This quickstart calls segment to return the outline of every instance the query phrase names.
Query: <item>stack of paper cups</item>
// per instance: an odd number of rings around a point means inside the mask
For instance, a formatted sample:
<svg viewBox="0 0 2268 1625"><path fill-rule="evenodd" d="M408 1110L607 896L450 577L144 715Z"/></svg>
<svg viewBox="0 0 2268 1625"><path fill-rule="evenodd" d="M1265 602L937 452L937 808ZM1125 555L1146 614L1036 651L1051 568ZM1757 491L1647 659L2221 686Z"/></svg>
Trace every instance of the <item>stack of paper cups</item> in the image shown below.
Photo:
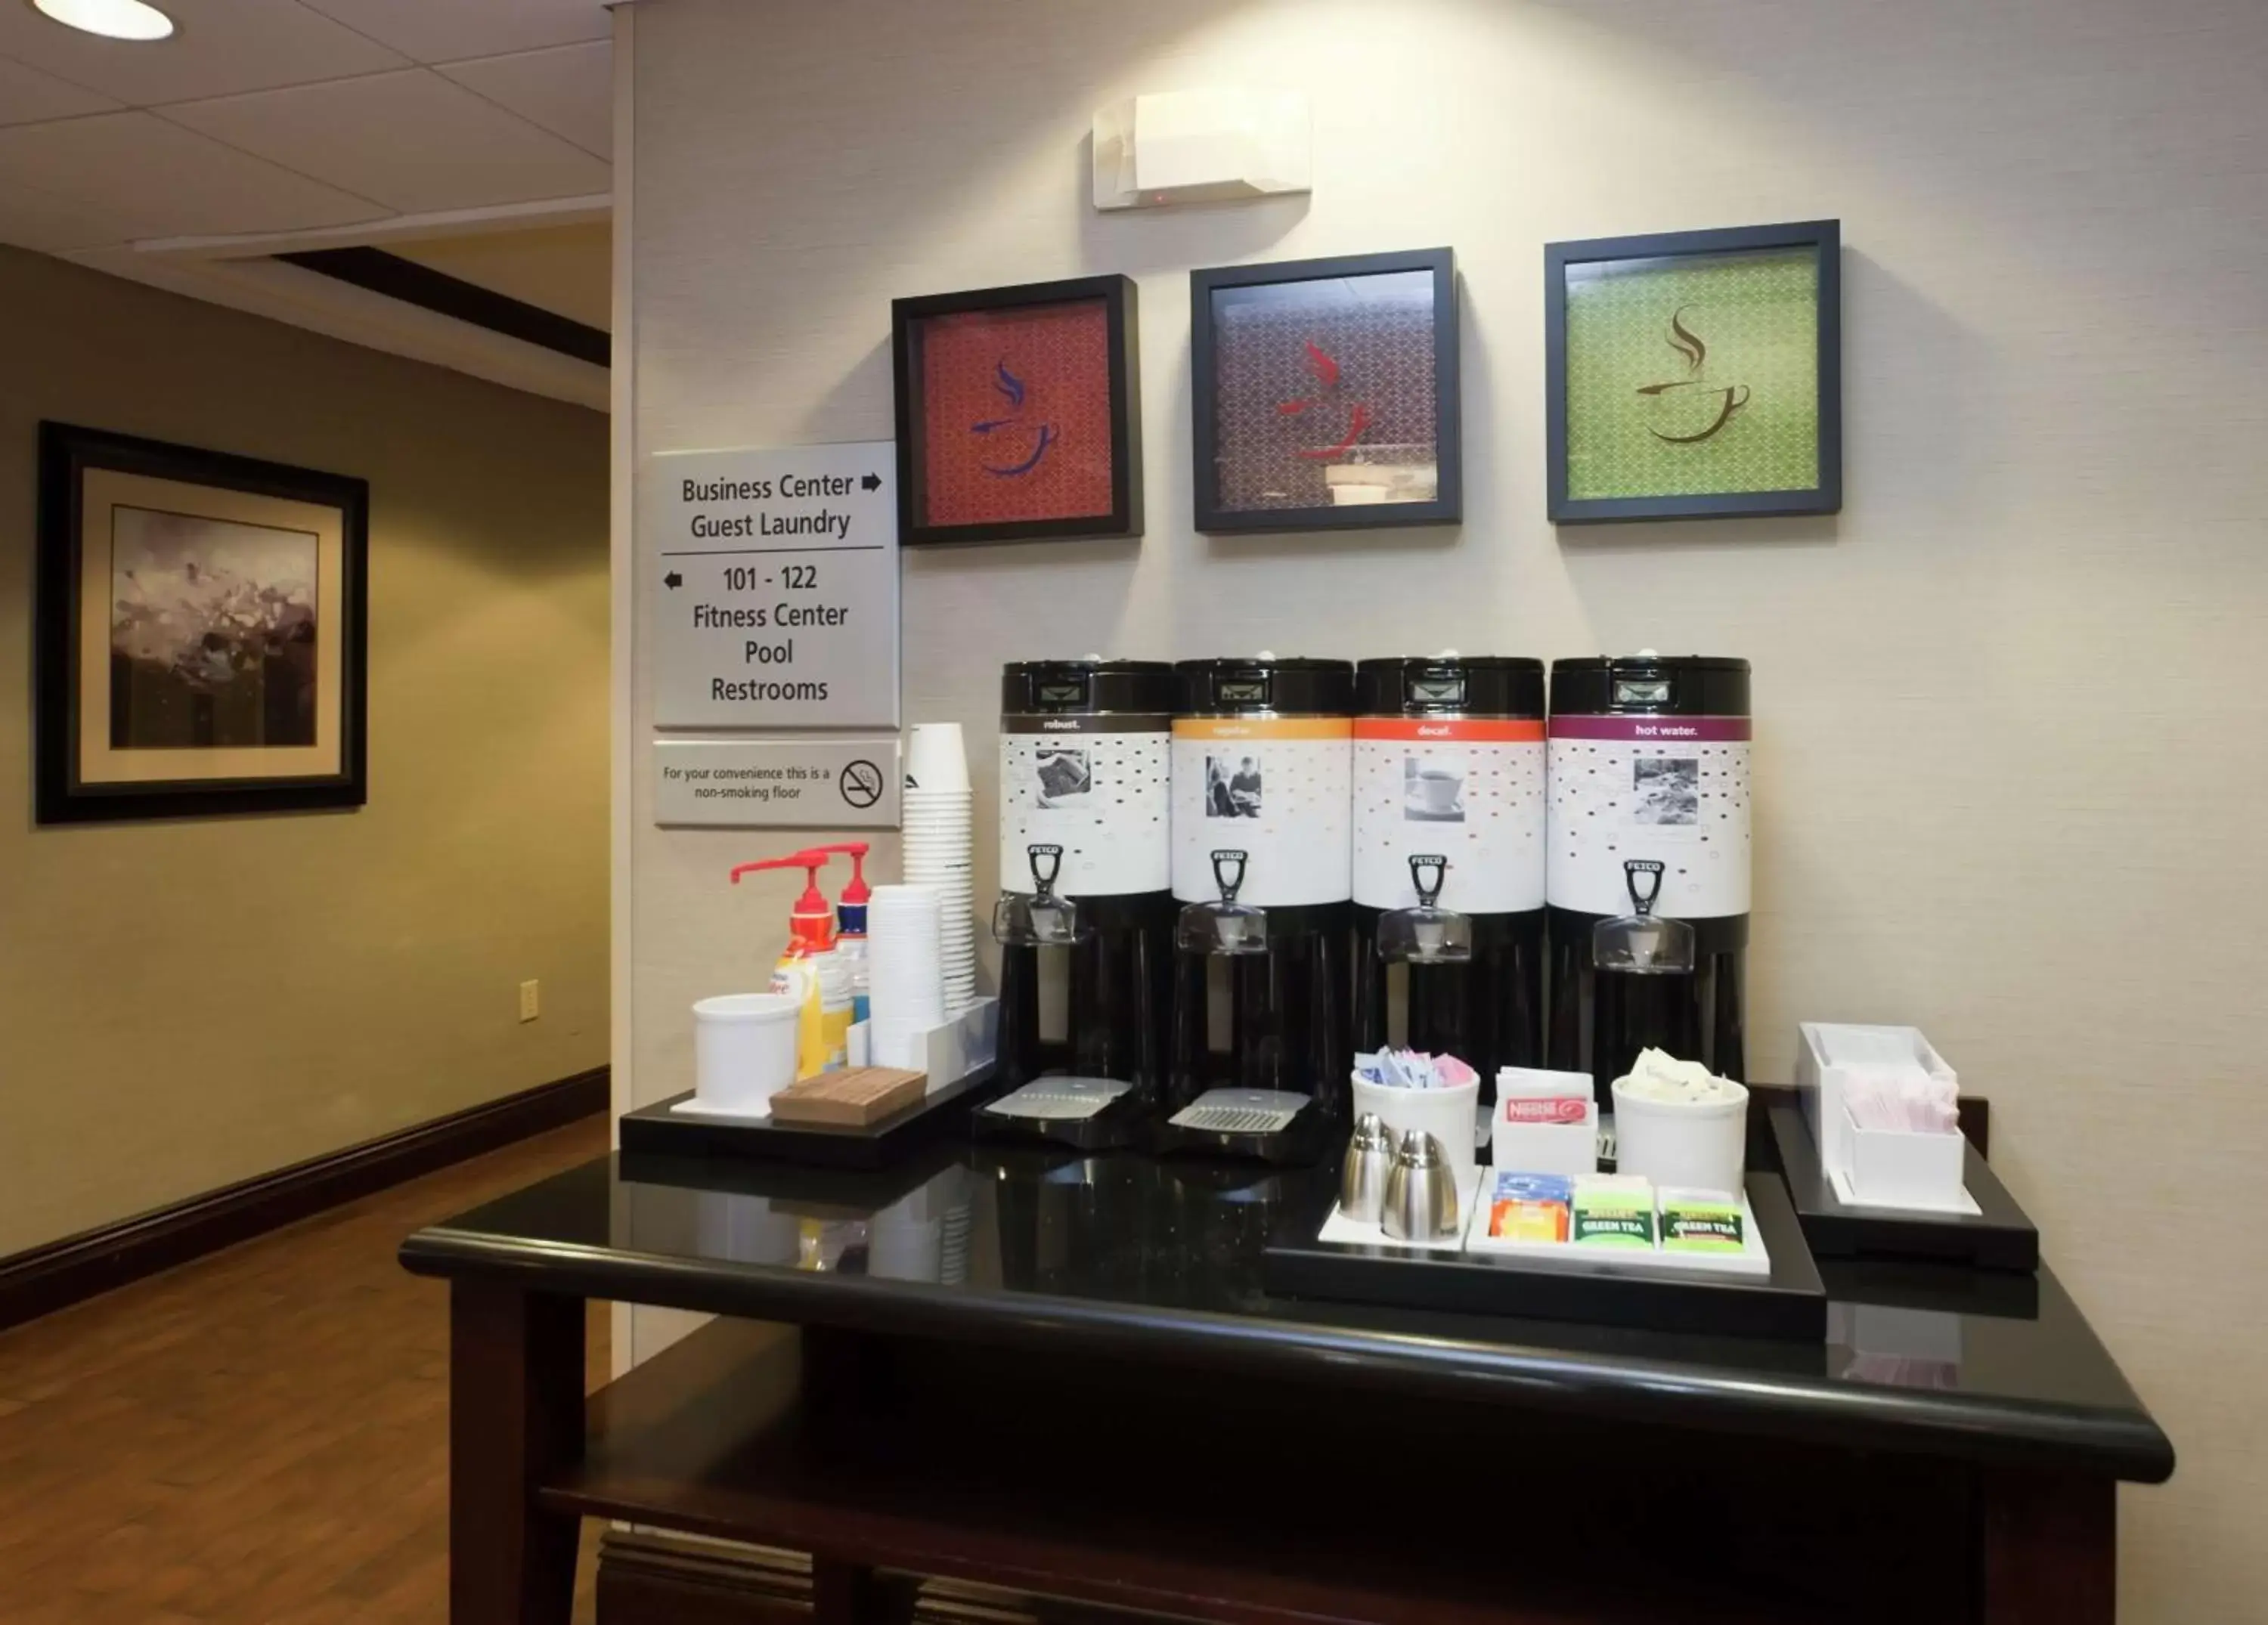
<svg viewBox="0 0 2268 1625"><path fill-rule="evenodd" d="M909 884L873 887L867 919L872 1033L869 1050L874 1065L926 1070L925 1034L946 1021L944 985L940 967L940 896L933 886Z"/></svg>
<svg viewBox="0 0 2268 1625"><path fill-rule="evenodd" d="M934 886L939 898L941 930L939 967L943 982L946 1017L957 1017L976 1000L976 948L972 862L973 798L961 729L959 724L917 724L909 730L903 799L903 873L907 883Z"/></svg>

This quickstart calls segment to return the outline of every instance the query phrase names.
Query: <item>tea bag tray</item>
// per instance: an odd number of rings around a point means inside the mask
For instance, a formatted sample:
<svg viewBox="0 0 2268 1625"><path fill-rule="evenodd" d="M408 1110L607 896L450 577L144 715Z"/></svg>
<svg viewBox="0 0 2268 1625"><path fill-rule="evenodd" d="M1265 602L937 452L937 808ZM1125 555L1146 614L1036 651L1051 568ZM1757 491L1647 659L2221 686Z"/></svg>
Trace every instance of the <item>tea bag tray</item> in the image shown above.
<svg viewBox="0 0 2268 1625"><path fill-rule="evenodd" d="M1745 1192L1746 1232L1766 1262L1763 1274L1694 1266L1705 1255L1583 1248L1559 1243L1474 1247L1461 1237L1449 1246L1420 1246L1388 1241L1371 1226L1372 1239L1339 1239L1327 1222L1336 1217L1336 1184L1319 1202L1289 1210L1263 1252L1263 1287L1279 1296L1543 1320L1583 1321L1666 1332L1742 1335L1824 1343L1827 1327L1827 1294L1784 1183L1775 1174L1749 1173ZM1463 1203L1465 1227L1478 1223L1484 1241L1486 1220Z"/></svg>

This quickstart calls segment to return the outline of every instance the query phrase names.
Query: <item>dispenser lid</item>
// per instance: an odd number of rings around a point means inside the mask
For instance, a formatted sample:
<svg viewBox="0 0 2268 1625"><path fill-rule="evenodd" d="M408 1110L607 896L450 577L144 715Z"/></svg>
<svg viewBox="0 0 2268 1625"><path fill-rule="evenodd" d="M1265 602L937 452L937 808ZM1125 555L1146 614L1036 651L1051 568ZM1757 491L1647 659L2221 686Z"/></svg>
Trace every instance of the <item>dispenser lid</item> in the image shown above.
<svg viewBox="0 0 2268 1625"><path fill-rule="evenodd" d="M1279 657L1263 651L1259 656L1186 660L1176 663L1177 713L1189 716L1258 714L1351 716L1354 699L1354 665L1346 660Z"/></svg>
<svg viewBox="0 0 2268 1625"><path fill-rule="evenodd" d="M1553 662L1550 688L1551 715L1668 715L1744 717L1750 715L1750 665L1745 658L1699 656L1663 656L1649 651L1629 656L1564 658Z"/></svg>
<svg viewBox="0 0 2268 1625"><path fill-rule="evenodd" d="M1140 713L1166 714L1174 710L1176 688L1174 666L1164 661L1086 658L1012 662L1002 666L1001 708L1003 714L1059 713L1064 714Z"/></svg>
<svg viewBox="0 0 2268 1625"><path fill-rule="evenodd" d="M1366 717L1457 715L1473 717L1541 718L1546 715L1544 667L1540 659L1495 656L1464 656L1451 652L1440 655L1365 659L1357 669L1356 714Z"/></svg>

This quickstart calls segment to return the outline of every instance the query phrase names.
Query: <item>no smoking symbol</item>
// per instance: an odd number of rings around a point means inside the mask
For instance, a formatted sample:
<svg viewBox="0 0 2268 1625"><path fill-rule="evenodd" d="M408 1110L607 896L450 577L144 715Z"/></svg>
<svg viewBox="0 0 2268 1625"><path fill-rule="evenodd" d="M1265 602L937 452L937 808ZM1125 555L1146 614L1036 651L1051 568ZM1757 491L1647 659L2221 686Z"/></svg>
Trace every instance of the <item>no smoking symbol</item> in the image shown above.
<svg viewBox="0 0 2268 1625"><path fill-rule="evenodd" d="M877 765L865 759L856 759L848 763L839 777L838 787L843 798L852 807L861 809L872 807L880 799L884 786L883 777Z"/></svg>

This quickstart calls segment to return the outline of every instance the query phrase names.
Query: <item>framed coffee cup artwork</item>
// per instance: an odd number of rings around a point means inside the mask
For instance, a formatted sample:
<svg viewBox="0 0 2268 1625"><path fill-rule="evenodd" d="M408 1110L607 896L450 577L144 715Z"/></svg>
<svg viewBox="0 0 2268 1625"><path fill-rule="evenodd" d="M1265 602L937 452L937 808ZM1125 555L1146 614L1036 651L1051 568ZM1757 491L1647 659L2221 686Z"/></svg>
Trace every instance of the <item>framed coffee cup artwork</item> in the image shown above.
<svg viewBox="0 0 2268 1625"><path fill-rule="evenodd" d="M1841 508L1839 223L1831 220L1548 244L1545 252L1549 516L1555 523L1830 513Z"/></svg>
<svg viewBox="0 0 2268 1625"><path fill-rule="evenodd" d="M1453 251L1439 249L1201 269L1191 272L1195 526L1201 533L1285 532L1458 522L1462 518L1457 300Z"/></svg>
<svg viewBox="0 0 2268 1625"><path fill-rule="evenodd" d="M365 802L367 485L360 479L55 423L40 425L35 643L36 820L44 824L352 807Z"/></svg>
<svg viewBox="0 0 2268 1625"><path fill-rule="evenodd" d="M1130 277L1112 275L895 300L893 323L900 536L904 545L1137 536L1142 533L1137 291Z"/></svg>

